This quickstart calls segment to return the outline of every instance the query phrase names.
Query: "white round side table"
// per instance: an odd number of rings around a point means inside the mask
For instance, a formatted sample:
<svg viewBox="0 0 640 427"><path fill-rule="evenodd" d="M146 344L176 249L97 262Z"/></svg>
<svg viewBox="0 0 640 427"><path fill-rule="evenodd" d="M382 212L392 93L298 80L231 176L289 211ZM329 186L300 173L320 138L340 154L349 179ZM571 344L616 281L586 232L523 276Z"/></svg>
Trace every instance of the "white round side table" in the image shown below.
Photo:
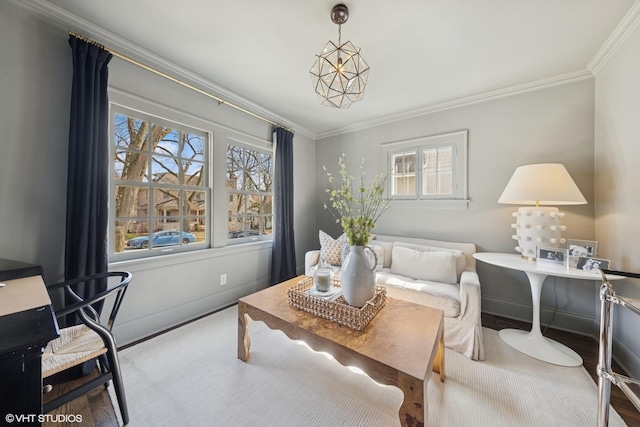
<svg viewBox="0 0 640 427"><path fill-rule="evenodd" d="M492 253L477 253L473 255L477 260L500 267L524 272L528 278L531 289L533 309L533 319L531 332L514 329L501 329L499 335L504 342L521 352L537 359L556 365L573 367L582 365L582 359L575 351L560 343L543 336L540 327L540 297L543 284L546 277L551 276L575 279L594 280L602 281L601 274L549 263L541 263L523 258L520 254ZM616 276L607 276L610 281L621 277Z"/></svg>

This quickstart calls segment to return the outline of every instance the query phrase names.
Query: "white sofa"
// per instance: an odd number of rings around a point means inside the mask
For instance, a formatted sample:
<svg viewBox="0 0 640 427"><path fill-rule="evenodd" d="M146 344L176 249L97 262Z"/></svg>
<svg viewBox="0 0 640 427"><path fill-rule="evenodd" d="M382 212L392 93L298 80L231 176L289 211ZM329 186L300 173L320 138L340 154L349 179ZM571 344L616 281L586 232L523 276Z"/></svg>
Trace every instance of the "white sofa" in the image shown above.
<svg viewBox="0 0 640 427"><path fill-rule="evenodd" d="M444 345L474 360L484 360L484 351L481 320L481 298L480 283L473 254L477 251L474 243L460 243L385 235L377 235L369 242L380 259L376 271L376 283L386 288L388 296L430 306L444 311ZM320 249L305 253L305 274L312 275L320 259ZM340 265L333 265L334 271L339 274ZM394 253L397 259L395 265L393 258Z"/></svg>

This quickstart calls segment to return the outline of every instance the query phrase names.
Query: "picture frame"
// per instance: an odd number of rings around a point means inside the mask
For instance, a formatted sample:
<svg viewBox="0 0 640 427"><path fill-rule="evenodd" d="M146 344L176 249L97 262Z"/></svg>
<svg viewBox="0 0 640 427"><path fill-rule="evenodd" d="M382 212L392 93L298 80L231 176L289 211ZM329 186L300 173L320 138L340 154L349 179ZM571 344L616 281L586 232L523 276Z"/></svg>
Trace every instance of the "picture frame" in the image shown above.
<svg viewBox="0 0 640 427"><path fill-rule="evenodd" d="M587 271L593 272L597 272L601 269L609 269L610 264L610 260L592 257L578 257L578 261L576 267L577 269Z"/></svg>
<svg viewBox="0 0 640 427"><path fill-rule="evenodd" d="M576 257L589 257L593 258L597 257L598 242L596 241L585 240L571 239L567 239L566 246L569 252L569 256Z"/></svg>
<svg viewBox="0 0 640 427"><path fill-rule="evenodd" d="M547 247L543 246L537 246L537 254L536 261L540 263L545 263L561 265L568 266L568 249L566 248Z"/></svg>
<svg viewBox="0 0 640 427"><path fill-rule="evenodd" d="M571 239L567 239L565 247L567 248L569 253L568 264L569 268L577 268L578 261L580 257L596 257L597 255L598 241Z"/></svg>

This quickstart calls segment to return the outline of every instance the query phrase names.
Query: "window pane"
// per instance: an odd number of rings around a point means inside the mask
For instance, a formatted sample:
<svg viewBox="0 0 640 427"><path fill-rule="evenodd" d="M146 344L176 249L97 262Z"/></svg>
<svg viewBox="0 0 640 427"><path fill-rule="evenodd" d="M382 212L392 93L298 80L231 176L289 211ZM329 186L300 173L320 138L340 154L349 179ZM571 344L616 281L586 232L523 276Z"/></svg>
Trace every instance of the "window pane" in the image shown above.
<svg viewBox="0 0 640 427"><path fill-rule="evenodd" d="M247 213L250 214L260 214L260 196L249 195L247 198Z"/></svg>
<svg viewBox="0 0 640 427"><path fill-rule="evenodd" d="M415 173L415 152L410 152L412 153L405 153L403 157L404 165L404 173Z"/></svg>
<svg viewBox="0 0 640 427"><path fill-rule="evenodd" d="M183 135L182 149L181 158L202 162L204 161L204 154L205 140L203 136L185 132Z"/></svg>
<svg viewBox="0 0 640 427"><path fill-rule="evenodd" d="M243 177L244 177L242 165L242 149L238 147L228 146L227 151L227 187L231 189L241 190L243 187Z"/></svg>
<svg viewBox="0 0 640 427"><path fill-rule="evenodd" d="M261 207L260 213L264 215L265 214L272 214L272 204L273 200L272 196L263 196L261 202L262 206Z"/></svg>
<svg viewBox="0 0 640 427"><path fill-rule="evenodd" d="M444 195L453 193L452 179L452 175L450 171L446 171L439 174L438 190L438 194Z"/></svg>
<svg viewBox="0 0 640 427"><path fill-rule="evenodd" d="M184 185L205 187L203 168L205 164L188 160L183 160L181 169L185 174L182 178Z"/></svg>
<svg viewBox="0 0 640 427"><path fill-rule="evenodd" d="M272 216L265 216L264 218L263 216L264 232L266 234L271 235L272 233Z"/></svg>
<svg viewBox="0 0 640 427"><path fill-rule="evenodd" d="M115 114L114 127L114 144L118 147L128 148L134 150L139 150L143 151L147 150L149 122L132 117L128 117L121 114Z"/></svg>
<svg viewBox="0 0 640 427"><path fill-rule="evenodd" d="M152 216L159 217L180 217L181 197L181 191L173 188L155 188L153 191L153 205L154 209L151 213ZM171 221L175 222L177 221L173 220Z"/></svg>
<svg viewBox="0 0 640 427"><path fill-rule="evenodd" d="M441 172L445 170L450 171L452 168L452 146L446 147L438 147L438 168Z"/></svg>
<svg viewBox="0 0 640 427"><path fill-rule="evenodd" d="M444 146L431 149L427 149L423 150L423 160L422 195L430 196L445 195L453 194L452 155L452 146Z"/></svg>
<svg viewBox="0 0 640 427"><path fill-rule="evenodd" d="M423 171L428 172L426 171L433 172L437 171L438 165L438 149L432 149L428 150L423 150Z"/></svg>
<svg viewBox="0 0 640 427"><path fill-rule="evenodd" d="M245 216L241 215L232 215L229 217L228 230L229 234L228 238L238 238L242 237L242 234L245 230Z"/></svg>
<svg viewBox="0 0 640 427"><path fill-rule="evenodd" d="M271 153L228 145L227 150L227 187L229 196L228 203L229 221L228 225L229 239L236 239L255 238L264 234L266 229L271 230L272 194L272 158Z"/></svg>
<svg viewBox="0 0 640 427"><path fill-rule="evenodd" d="M394 162L393 173L391 177L392 187L392 195L405 196L415 195L415 173L416 151L414 150L396 154L392 156L392 161Z"/></svg>
<svg viewBox="0 0 640 427"><path fill-rule="evenodd" d="M437 172L427 172L423 173L422 194L425 195L434 195L438 194L437 189Z"/></svg>
<svg viewBox="0 0 640 427"><path fill-rule="evenodd" d="M202 191L196 191L184 190L187 202L184 206L183 215L188 216L205 216L207 203L206 202L206 192Z"/></svg>
<svg viewBox="0 0 640 427"><path fill-rule="evenodd" d="M251 235L257 235L261 234L261 227L262 223L261 218L260 216L247 216L247 229L250 233L249 232L247 236L244 237L248 237Z"/></svg>
<svg viewBox="0 0 640 427"><path fill-rule="evenodd" d="M154 153L170 156L178 156L180 153L180 130L168 128L157 124L152 124L152 141L154 141Z"/></svg>
<svg viewBox="0 0 640 427"><path fill-rule="evenodd" d="M243 194L234 193L230 194L230 198L228 210L230 214L240 214L245 212L245 197Z"/></svg>
<svg viewBox="0 0 640 427"><path fill-rule="evenodd" d="M156 155L153 155L152 160L152 171L153 181L161 183L166 183L179 184L179 177L181 170L181 164L178 159L172 157L168 157Z"/></svg>

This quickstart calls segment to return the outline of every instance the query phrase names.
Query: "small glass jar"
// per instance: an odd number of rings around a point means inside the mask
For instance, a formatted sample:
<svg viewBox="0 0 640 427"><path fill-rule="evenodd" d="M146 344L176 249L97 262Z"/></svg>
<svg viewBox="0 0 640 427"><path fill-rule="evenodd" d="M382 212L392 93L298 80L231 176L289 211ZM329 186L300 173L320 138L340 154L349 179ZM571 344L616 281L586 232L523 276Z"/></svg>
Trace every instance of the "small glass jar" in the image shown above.
<svg viewBox="0 0 640 427"><path fill-rule="evenodd" d="M320 292L327 292L331 289L332 285L332 270L330 265L323 259L319 263L314 276L314 285L316 290Z"/></svg>

